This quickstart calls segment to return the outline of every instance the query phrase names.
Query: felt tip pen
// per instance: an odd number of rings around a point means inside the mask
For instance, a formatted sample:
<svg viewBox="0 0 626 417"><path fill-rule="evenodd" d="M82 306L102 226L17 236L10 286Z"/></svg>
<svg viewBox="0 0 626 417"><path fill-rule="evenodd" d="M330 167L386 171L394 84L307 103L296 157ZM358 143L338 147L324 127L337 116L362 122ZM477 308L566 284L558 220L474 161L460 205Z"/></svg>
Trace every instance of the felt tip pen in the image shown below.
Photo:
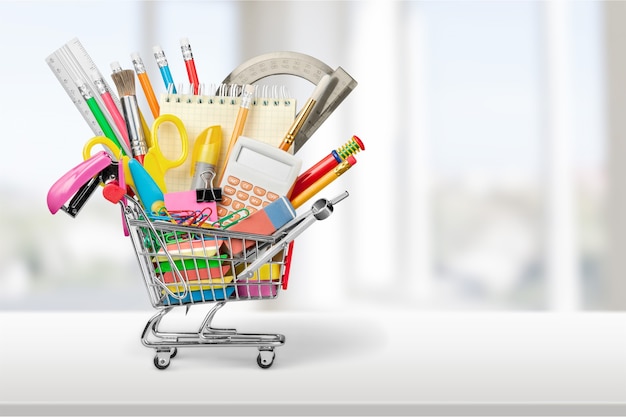
<svg viewBox="0 0 626 417"><path fill-rule="evenodd" d="M177 93L172 76L170 70L168 62L164 52L160 46L154 46L153 49L154 56L160 71L167 90L169 92L171 87L171 91L174 95Z"/></svg>
<svg viewBox="0 0 626 417"><path fill-rule="evenodd" d="M328 172L294 198L289 199L296 210L298 208L316 194L356 164L356 158L351 154L347 159L335 167L333 170Z"/></svg>
<svg viewBox="0 0 626 417"><path fill-rule="evenodd" d="M212 181L215 175L216 167L219 157L222 139L222 131L219 125L209 127L199 134L195 142L192 153L191 174L192 178L191 190L200 189L212 188Z"/></svg>
<svg viewBox="0 0 626 417"><path fill-rule="evenodd" d="M294 184L290 197L295 198L302 192L309 187L325 174L330 171L343 161L347 159L350 155L353 155L366 148L360 138L353 134L352 138L343 145L335 150L331 151L331 153L307 170L298 176Z"/></svg>
<svg viewBox="0 0 626 417"><path fill-rule="evenodd" d="M182 38L180 41L181 46L181 50L187 71L188 75L189 81L193 89L193 94L197 96L199 89L199 81L191 48L188 38Z"/></svg>

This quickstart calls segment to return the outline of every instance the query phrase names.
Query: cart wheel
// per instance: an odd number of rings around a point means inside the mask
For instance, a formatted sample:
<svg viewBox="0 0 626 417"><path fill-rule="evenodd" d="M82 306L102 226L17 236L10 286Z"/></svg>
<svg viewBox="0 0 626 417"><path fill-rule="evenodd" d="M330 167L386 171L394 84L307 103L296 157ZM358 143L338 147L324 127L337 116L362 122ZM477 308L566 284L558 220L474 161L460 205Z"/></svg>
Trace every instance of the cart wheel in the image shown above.
<svg viewBox="0 0 626 417"><path fill-rule="evenodd" d="M260 350L260 351L257 357L257 365L263 369L266 369L272 366L275 357L275 353L271 350Z"/></svg>
<svg viewBox="0 0 626 417"><path fill-rule="evenodd" d="M170 353L170 358L174 358L177 354L177 349L178 348L175 347L171 348Z"/></svg>
<svg viewBox="0 0 626 417"><path fill-rule="evenodd" d="M161 352L157 351L157 353L154 358L154 363L155 367L161 370L163 370L167 368L170 364L170 359L172 356L169 350L167 351L163 351Z"/></svg>

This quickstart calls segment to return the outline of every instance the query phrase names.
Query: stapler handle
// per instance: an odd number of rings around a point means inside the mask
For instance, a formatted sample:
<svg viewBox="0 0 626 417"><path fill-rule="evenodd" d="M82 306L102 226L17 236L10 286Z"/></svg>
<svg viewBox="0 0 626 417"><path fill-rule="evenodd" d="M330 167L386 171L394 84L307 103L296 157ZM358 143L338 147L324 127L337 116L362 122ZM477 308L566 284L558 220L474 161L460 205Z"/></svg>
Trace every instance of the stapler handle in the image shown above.
<svg viewBox="0 0 626 417"><path fill-rule="evenodd" d="M47 204L51 213L54 214L85 184L92 178L97 175L105 168L113 162L110 157L104 150L95 154L72 169L55 182L50 189L47 196Z"/></svg>

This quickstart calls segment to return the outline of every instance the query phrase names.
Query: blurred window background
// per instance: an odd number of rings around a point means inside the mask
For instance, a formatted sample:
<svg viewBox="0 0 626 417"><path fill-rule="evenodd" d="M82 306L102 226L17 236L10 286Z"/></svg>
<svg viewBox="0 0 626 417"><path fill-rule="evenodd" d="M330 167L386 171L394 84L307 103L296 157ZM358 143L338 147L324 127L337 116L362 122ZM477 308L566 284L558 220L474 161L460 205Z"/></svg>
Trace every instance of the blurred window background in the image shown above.
<svg viewBox="0 0 626 417"><path fill-rule="evenodd" d="M0 46L6 64L2 67L5 162L0 165L3 235L0 265L0 309L131 309L149 306L131 244L122 234L120 211L96 193L75 220L63 213L51 216L44 199L53 182L81 160L82 144L93 135L45 63L45 57L74 37L78 37L104 75L114 60L131 69L130 53L141 53L154 86L163 91L160 75L152 57L152 45L163 46L175 79L186 79L178 39L189 37L201 81L218 84L242 62L264 53L291 50L313 56L334 68L344 69L360 83L298 153L307 168L357 134L367 149L357 155L358 165L318 195L330 198L347 189L351 196L337 207L332 217L313 226L296 241L289 290L262 308L324 309L355 305L434 310L467 309L494 310L593 310L625 307L626 293L620 276L620 254L610 249L619 216L611 216L609 195L621 195L618 166L625 160L612 135L621 128L610 109L621 74L609 68L620 47L619 3L592 1L467 1L248 2L244 1L110 2L16 1L0 2L0 33L5 40ZM304 80L279 77L266 82L286 85L301 107L314 87Z"/></svg>

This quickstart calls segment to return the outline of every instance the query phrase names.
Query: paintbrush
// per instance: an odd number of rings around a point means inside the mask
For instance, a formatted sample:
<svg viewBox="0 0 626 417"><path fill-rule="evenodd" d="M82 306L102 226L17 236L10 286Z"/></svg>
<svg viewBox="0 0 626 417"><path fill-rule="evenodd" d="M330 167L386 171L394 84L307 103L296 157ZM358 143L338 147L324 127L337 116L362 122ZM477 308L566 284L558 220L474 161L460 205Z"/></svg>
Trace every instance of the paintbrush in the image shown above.
<svg viewBox="0 0 626 417"><path fill-rule="evenodd" d="M126 123L131 150L133 157L143 164L144 157L148 150L146 138L142 126L138 104L136 96L135 79L135 74L133 70L115 70L111 76L117 88Z"/></svg>

